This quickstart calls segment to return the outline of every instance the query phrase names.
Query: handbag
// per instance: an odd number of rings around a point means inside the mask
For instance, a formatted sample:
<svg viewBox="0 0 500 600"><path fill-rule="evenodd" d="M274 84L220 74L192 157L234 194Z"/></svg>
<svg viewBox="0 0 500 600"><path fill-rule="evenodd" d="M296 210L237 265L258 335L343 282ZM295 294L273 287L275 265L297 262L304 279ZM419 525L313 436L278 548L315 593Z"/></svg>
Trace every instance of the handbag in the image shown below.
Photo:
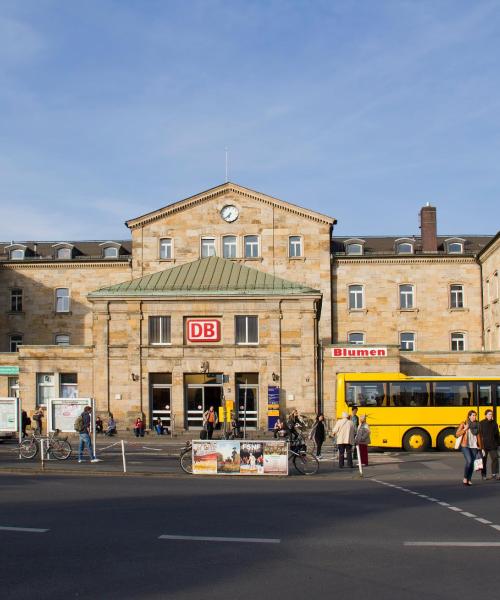
<svg viewBox="0 0 500 600"><path fill-rule="evenodd" d="M483 459L481 458L476 458L474 461L474 471L479 471L483 469Z"/></svg>
<svg viewBox="0 0 500 600"><path fill-rule="evenodd" d="M462 436L460 436L456 438L454 446L455 450L459 450L461 446Z"/></svg>

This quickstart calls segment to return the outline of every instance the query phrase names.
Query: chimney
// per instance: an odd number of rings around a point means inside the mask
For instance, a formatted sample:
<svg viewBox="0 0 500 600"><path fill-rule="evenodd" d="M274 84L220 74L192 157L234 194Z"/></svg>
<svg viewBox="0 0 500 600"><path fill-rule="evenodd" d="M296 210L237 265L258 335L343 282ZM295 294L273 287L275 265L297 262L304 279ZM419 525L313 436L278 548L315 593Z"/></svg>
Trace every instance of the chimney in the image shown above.
<svg viewBox="0 0 500 600"><path fill-rule="evenodd" d="M422 251L425 253L433 253L437 252L437 227L436 208L427 203L427 205L421 208L420 215L420 223L422 246Z"/></svg>

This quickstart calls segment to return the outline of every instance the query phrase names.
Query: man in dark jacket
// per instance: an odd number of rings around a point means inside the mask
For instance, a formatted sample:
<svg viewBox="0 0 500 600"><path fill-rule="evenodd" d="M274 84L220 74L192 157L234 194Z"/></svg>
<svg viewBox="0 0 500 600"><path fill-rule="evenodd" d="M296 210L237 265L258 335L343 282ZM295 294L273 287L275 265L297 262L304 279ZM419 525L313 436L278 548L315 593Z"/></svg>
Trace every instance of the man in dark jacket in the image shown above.
<svg viewBox="0 0 500 600"><path fill-rule="evenodd" d="M499 468L498 453L497 449L500 444L500 438L498 426L496 422L493 418L493 411L489 408L485 413L485 419L481 420L479 426L479 431L482 443L482 447L484 451L482 475L483 479L486 478L487 464L488 455L490 456L491 462L491 475L488 479L499 479Z"/></svg>

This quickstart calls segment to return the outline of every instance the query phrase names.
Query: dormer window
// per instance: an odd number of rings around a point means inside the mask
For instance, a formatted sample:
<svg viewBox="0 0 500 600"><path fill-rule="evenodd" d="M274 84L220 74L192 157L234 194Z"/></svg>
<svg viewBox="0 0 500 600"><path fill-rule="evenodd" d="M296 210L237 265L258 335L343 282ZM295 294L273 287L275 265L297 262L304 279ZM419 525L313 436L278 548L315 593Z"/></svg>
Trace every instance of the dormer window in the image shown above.
<svg viewBox="0 0 500 600"><path fill-rule="evenodd" d="M10 251L10 259L13 260L23 260L25 256L25 252L24 249L15 249Z"/></svg>
<svg viewBox="0 0 500 600"><path fill-rule="evenodd" d="M464 250L464 244L465 240L457 238L453 238L451 239L445 240L446 249L448 254L463 254Z"/></svg>
<svg viewBox="0 0 500 600"><path fill-rule="evenodd" d="M403 239L401 240L396 240L396 250L397 254L413 254L414 252L414 244L412 240L409 240Z"/></svg>
<svg viewBox="0 0 500 600"><path fill-rule="evenodd" d="M21 244L12 244L4 248L8 253L10 260L24 260L26 252L27 247Z"/></svg>
<svg viewBox="0 0 500 600"><path fill-rule="evenodd" d="M57 249L57 251L56 255L57 259L62 259L66 260L71 259L71 249L69 248L63 247L65 248L61 248Z"/></svg>
<svg viewBox="0 0 500 600"><path fill-rule="evenodd" d="M349 239L344 241L345 251L346 255L363 255L364 251L364 245L365 241L358 239Z"/></svg>
<svg viewBox="0 0 500 600"><path fill-rule="evenodd" d="M117 258L118 256L118 248L114 247L108 247L104 248L103 253L104 258Z"/></svg>
<svg viewBox="0 0 500 600"><path fill-rule="evenodd" d="M104 242L100 244L102 251L102 257L106 259L111 259L119 257L119 250L121 246L118 242L108 241L109 242Z"/></svg>

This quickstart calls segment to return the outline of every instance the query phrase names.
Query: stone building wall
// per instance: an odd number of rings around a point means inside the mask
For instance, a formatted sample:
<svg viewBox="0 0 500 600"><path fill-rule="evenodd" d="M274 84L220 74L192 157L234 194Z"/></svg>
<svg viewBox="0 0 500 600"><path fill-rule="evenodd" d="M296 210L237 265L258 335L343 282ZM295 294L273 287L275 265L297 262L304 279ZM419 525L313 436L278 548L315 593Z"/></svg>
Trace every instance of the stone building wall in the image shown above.
<svg viewBox="0 0 500 600"><path fill-rule="evenodd" d="M500 278L499 274L500 270L500 235L497 235L492 242L481 254L479 258L482 265L483 300L484 320L484 345L486 351L496 351L500 350Z"/></svg>

